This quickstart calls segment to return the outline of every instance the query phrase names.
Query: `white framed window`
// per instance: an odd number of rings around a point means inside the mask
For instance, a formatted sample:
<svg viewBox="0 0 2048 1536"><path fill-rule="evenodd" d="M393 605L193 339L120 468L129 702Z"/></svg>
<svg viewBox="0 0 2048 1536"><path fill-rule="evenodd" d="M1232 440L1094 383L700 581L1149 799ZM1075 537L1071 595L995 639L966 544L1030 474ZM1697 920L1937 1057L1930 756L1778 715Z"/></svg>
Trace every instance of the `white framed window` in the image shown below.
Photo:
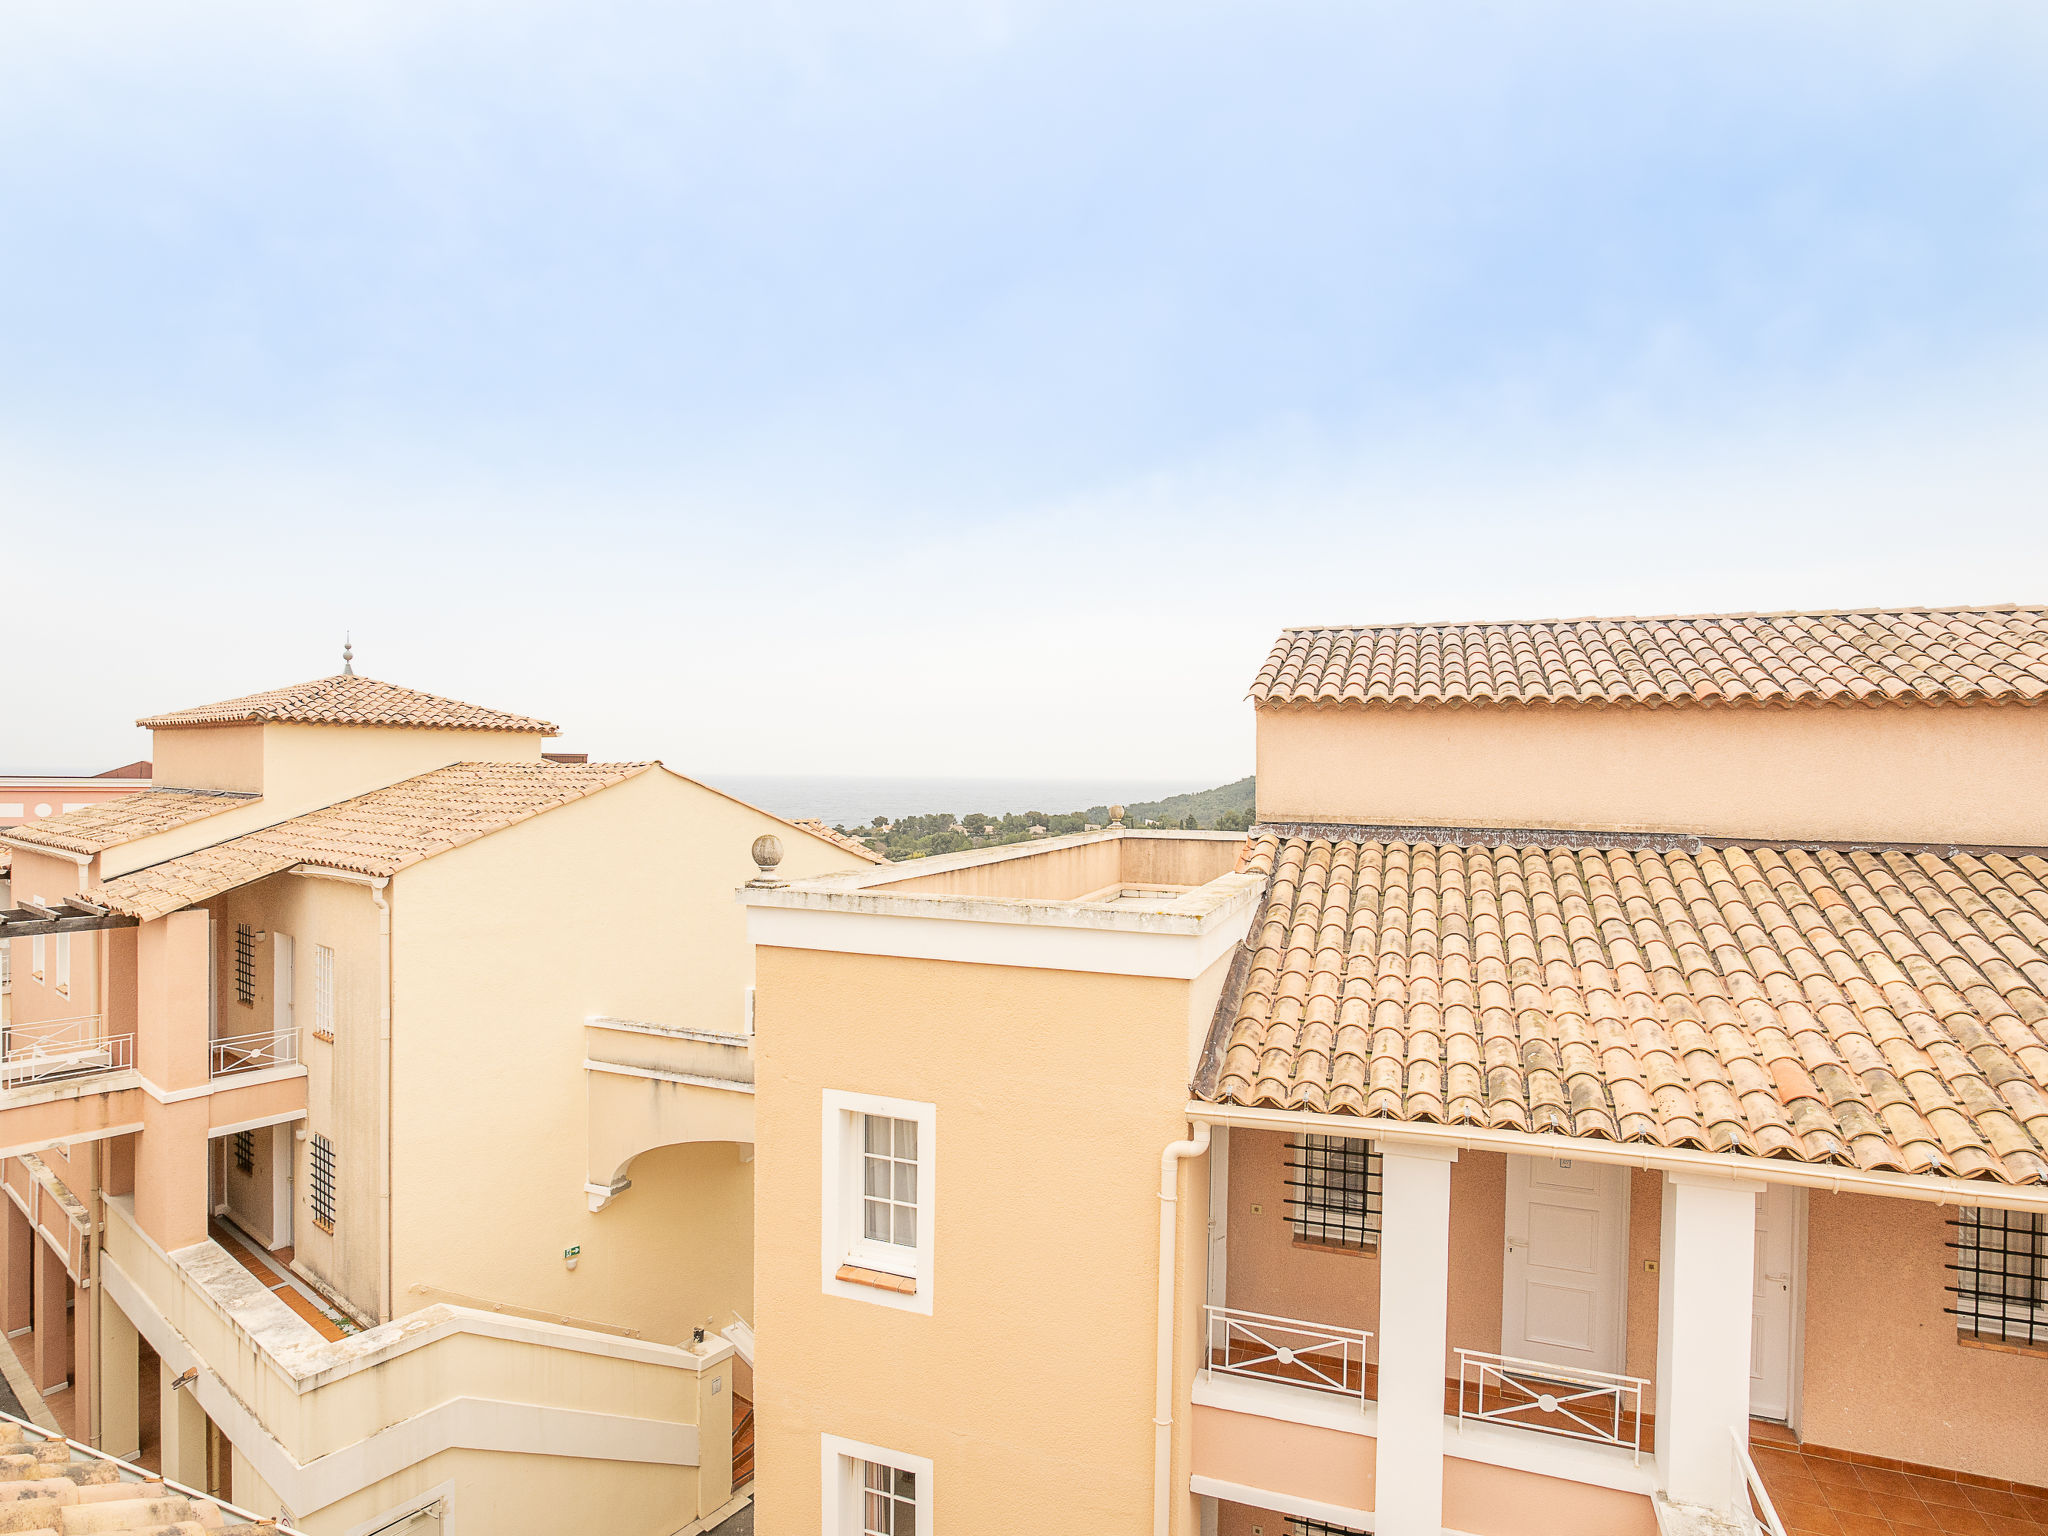
<svg viewBox="0 0 2048 1536"><path fill-rule="evenodd" d="M932 1536L933 1468L930 1459L825 1434L821 1436L823 1536Z"/></svg>
<svg viewBox="0 0 2048 1536"><path fill-rule="evenodd" d="M30 976L39 984L45 983L47 976L47 948L45 935L37 934L30 938ZM38 894L32 899L38 907L47 905L42 895Z"/></svg>
<svg viewBox="0 0 2048 1536"><path fill-rule="evenodd" d="M335 953L331 946L316 944L314 948L314 987L315 995L314 1032L317 1037L330 1041L335 1038Z"/></svg>
<svg viewBox="0 0 2048 1536"><path fill-rule="evenodd" d="M56 990L68 994L70 990L71 974L72 934L59 934L54 936L53 949L53 984Z"/></svg>
<svg viewBox="0 0 2048 1536"><path fill-rule="evenodd" d="M822 1154L822 1282L826 1293L927 1314L932 1310L935 1240L936 1108L933 1104L828 1089L823 1096Z"/></svg>

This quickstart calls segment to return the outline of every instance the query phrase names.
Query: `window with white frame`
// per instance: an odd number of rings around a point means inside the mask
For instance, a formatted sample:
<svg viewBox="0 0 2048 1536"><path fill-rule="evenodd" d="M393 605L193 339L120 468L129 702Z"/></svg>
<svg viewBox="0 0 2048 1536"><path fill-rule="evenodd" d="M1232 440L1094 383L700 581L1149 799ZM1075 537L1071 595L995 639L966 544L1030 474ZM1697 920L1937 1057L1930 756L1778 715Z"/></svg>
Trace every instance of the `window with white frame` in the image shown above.
<svg viewBox="0 0 2048 1536"><path fill-rule="evenodd" d="M928 1313L933 1279L936 1108L932 1105L878 1096L827 1091L824 1096L822 1251L826 1292Z"/></svg>
<svg viewBox="0 0 2048 1536"><path fill-rule="evenodd" d="M30 975L39 984L46 982L47 972L47 949L45 935L37 934L30 938ZM39 907L46 906L44 898L39 894L33 897L34 904Z"/></svg>
<svg viewBox="0 0 2048 1536"><path fill-rule="evenodd" d="M918 1198L917 1121L867 1113L862 1116L862 1242L914 1250L917 1246Z"/></svg>
<svg viewBox="0 0 2048 1536"><path fill-rule="evenodd" d="M1955 1236L1949 1245L1957 1259L1950 1267L1956 1280L1948 1288L1958 1301L1949 1311L1956 1317L1960 1334L2024 1345L2048 1345L2048 1217L2038 1213L1983 1209L1962 1209L1951 1224Z"/></svg>
<svg viewBox="0 0 2048 1536"><path fill-rule="evenodd" d="M932 1465L931 1460L828 1435L821 1437L824 1457L823 1536L930 1536L932 1525Z"/></svg>
<svg viewBox="0 0 2048 1536"><path fill-rule="evenodd" d="M59 934L54 937L53 946L52 985L60 992L69 993L71 982L72 934Z"/></svg>
<svg viewBox="0 0 2048 1536"><path fill-rule="evenodd" d="M1302 1132L1289 1143L1286 1160L1289 1218L1296 1237L1305 1242L1363 1250L1376 1249L1380 1227L1382 1178L1380 1154L1367 1139Z"/></svg>
<svg viewBox="0 0 2048 1536"><path fill-rule="evenodd" d="M314 949L314 987L315 995L314 1032L316 1037L332 1042L335 1037L335 952L330 946L315 944Z"/></svg>

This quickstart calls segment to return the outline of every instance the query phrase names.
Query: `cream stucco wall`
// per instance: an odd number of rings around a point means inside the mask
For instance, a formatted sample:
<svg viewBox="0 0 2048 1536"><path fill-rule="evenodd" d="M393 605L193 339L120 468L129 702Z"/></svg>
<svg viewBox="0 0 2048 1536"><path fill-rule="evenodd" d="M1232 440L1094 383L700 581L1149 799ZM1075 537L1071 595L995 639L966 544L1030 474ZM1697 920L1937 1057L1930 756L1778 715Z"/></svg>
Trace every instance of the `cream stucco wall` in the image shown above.
<svg viewBox="0 0 2048 1536"><path fill-rule="evenodd" d="M675 1342L700 1323L720 1329L753 1310L750 1257L753 1169L731 1140L644 1152L627 1170L633 1188L594 1214L585 1193L590 1105L585 1019L601 1015L743 1034L753 961L735 888L755 872L747 851L760 832L782 837L788 879L865 867L846 852L682 777L657 769L408 869L394 880L393 1265L397 1309L460 1297ZM563 1261L569 1247L581 1248L573 1272Z"/></svg>
<svg viewBox="0 0 2048 1536"><path fill-rule="evenodd" d="M2048 707L1729 709L1530 708L1258 710L1257 813L1265 821L1593 829L1664 829L1733 837L2048 845Z"/></svg>
<svg viewBox="0 0 2048 1536"><path fill-rule="evenodd" d="M765 948L759 949L757 1320L758 1529L793 1536L820 1530L820 1436L830 1434L934 1460L935 1525L953 1536L1000 1536L1038 1524L1052 1507L1066 1529L1138 1534L1150 1531L1160 1150L1186 1133L1186 1035L1190 982ZM930 1316L823 1293L821 1282L822 1095L830 1088L935 1104L934 1289ZM1182 1163L1177 1278L1181 1395L1197 1361L1207 1162ZM1177 1415L1175 1488L1185 1490L1190 1426L1184 1406ZM1193 1501L1176 1494L1174 1530L1187 1530Z"/></svg>
<svg viewBox="0 0 2048 1536"><path fill-rule="evenodd" d="M2048 1416L2039 1407L2048 1397L2048 1354L1964 1344L1948 1314L1948 1209L1934 1205L1857 1195L1814 1192L1809 1202L1802 1437L1815 1444L2041 1485L2048 1482Z"/></svg>

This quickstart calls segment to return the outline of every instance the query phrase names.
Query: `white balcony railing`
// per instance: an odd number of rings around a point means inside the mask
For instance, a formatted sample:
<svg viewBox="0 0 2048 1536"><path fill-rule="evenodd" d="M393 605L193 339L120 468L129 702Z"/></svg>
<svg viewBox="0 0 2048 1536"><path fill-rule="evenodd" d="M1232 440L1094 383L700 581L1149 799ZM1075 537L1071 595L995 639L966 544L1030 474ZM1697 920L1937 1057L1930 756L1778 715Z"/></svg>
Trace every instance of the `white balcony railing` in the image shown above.
<svg viewBox="0 0 2048 1536"><path fill-rule="evenodd" d="M1751 1456L1741 1431L1730 1429L1733 1445L1738 1517L1744 1521L1744 1529L1752 1536L1787 1536L1786 1530Z"/></svg>
<svg viewBox="0 0 2048 1536"><path fill-rule="evenodd" d="M1366 1346L1372 1335L1367 1331L1339 1328L1232 1308L1209 1306L1207 1365L1214 1372L1253 1377L1366 1399L1367 1395Z"/></svg>
<svg viewBox="0 0 2048 1536"><path fill-rule="evenodd" d="M1621 1447L1640 1458L1643 1392L1648 1383L1642 1379L1459 1348L1459 1422L1504 1423L1549 1434Z"/></svg>
<svg viewBox="0 0 2048 1536"><path fill-rule="evenodd" d="M104 1035L102 1014L94 1014L58 1019L19 1022L9 1025L0 1039L0 1088L128 1069L134 1065L134 1034Z"/></svg>
<svg viewBox="0 0 2048 1536"><path fill-rule="evenodd" d="M216 1077L294 1065L298 1063L298 1033L295 1029L267 1031L217 1039L211 1045L211 1076Z"/></svg>

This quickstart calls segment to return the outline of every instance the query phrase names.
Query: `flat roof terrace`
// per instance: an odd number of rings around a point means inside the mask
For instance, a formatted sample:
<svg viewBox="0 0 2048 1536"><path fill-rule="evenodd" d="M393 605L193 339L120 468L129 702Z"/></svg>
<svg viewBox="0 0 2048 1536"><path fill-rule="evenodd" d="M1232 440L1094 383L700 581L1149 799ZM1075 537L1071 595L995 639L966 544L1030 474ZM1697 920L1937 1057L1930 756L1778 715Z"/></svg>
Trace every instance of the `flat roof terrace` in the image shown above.
<svg viewBox="0 0 2048 1536"><path fill-rule="evenodd" d="M1248 839L1242 833L1112 828L1103 831L945 855L785 884L750 883L739 895L750 911L750 932L755 944L1191 978L1228 953L1245 933L1265 883L1264 875L1238 872Z"/></svg>

